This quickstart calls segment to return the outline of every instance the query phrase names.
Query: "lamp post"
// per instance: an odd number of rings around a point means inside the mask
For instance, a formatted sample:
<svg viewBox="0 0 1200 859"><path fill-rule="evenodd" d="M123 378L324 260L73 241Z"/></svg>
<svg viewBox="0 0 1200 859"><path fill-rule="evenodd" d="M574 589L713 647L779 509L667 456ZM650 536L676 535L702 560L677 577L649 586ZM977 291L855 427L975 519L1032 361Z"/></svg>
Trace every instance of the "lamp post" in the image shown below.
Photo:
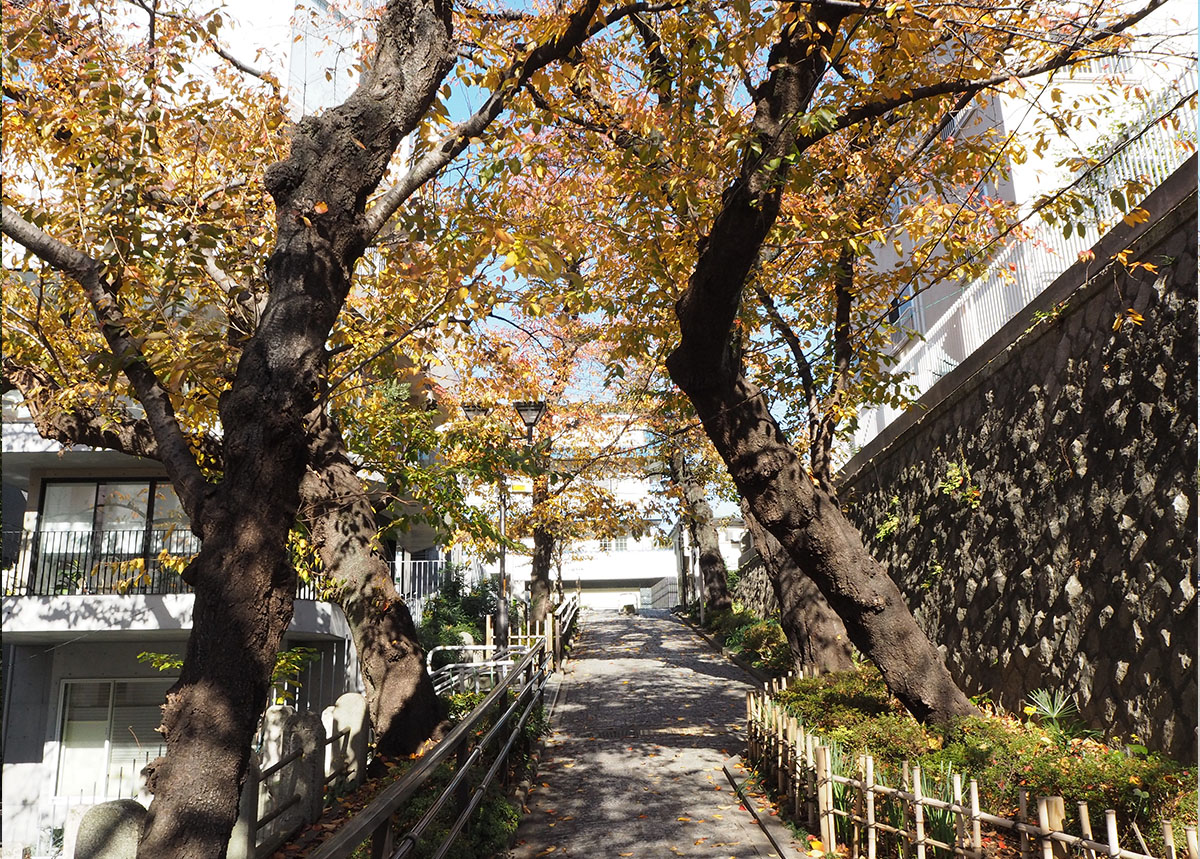
<svg viewBox="0 0 1200 859"><path fill-rule="evenodd" d="M496 646L499 651L508 647L509 622L509 592L506 565L506 526L507 486L503 473L499 480L499 527L500 535L499 568L499 594L496 623ZM543 401L519 401L512 404L526 428L526 444L532 448L534 429L545 413L546 405ZM463 406L464 413L470 420L487 415L489 409L479 406Z"/></svg>

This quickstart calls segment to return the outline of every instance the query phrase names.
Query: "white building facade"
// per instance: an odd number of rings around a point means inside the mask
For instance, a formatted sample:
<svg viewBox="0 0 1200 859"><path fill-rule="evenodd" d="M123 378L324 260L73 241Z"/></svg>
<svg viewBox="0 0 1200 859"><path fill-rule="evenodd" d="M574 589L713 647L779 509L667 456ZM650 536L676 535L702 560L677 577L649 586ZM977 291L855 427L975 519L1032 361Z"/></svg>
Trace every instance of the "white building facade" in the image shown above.
<svg viewBox="0 0 1200 859"><path fill-rule="evenodd" d="M982 122L1006 133L1031 133L1035 120L1046 121L1044 114L1105 87L1114 91L1112 108L1090 110L1096 126L1050 137L1050 147L1040 156L1007 165L1007 176L995 178L995 193L1019 205L1030 235L1022 240L1008 239L984 275L972 280L945 279L894 309L891 321L904 332L895 338L892 354L898 359L890 372L907 374L914 401L979 347L1096 243L1099 237L1137 205L1111 193L1135 179L1147 193L1167 178L1196 150L1196 4L1171 0L1139 26L1139 44L1153 49L1154 59L1138 53L1097 60L1041 88L1041 81L1028 81L1026 99L1005 98L991 104ZM1062 222L1049 223L1030 211L1038 197L1074 184L1073 190L1091 201L1068 230ZM861 410L850 453L863 448L905 410L890 406ZM1070 162L1083 156L1097 160L1100 166L1089 172L1071 169ZM1162 33L1184 34L1163 41ZM975 117L963 117L966 128Z"/></svg>

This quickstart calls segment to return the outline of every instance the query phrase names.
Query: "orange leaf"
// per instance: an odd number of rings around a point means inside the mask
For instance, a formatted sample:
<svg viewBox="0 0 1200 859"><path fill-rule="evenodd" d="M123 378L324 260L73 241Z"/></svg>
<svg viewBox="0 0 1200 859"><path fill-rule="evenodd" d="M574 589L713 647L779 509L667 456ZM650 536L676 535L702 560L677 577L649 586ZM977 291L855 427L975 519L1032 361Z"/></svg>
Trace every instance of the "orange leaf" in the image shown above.
<svg viewBox="0 0 1200 859"><path fill-rule="evenodd" d="M313 209L315 213L320 214L325 214L328 210L328 205L323 201L319 201L314 205Z"/></svg>

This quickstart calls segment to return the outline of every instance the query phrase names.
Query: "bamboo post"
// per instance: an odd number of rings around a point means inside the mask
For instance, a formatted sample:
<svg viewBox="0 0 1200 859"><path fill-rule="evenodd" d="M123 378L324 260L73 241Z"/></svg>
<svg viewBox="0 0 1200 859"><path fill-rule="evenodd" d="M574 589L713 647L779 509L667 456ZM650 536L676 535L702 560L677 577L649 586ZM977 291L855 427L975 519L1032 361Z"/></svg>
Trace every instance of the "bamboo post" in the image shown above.
<svg viewBox="0 0 1200 859"><path fill-rule="evenodd" d="M1050 831L1049 808L1048 798L1039 796L1036 800L1041 851L1042 859L1054 859L1051 840L1045 837Z"/></svg>
<svg viewBox="0 0 1200 859"><path fill-rule="evenodd" d="M1108 846L1108 855L1111 857L1118 857L1120 852L1118 830L1117 816L1115 810L1110 809L1105 811L1106 819L1107 838Z"/></svg>
<svg viewBox="0 0 1200 859"><path fill-rule="evenodd" d="M796 820L800 820L804 803L806 798L803 747L803 727L794 716L792 720L793 734L792 787L793 815Z"/></svg>
<svg viewBox="0 0 1200 859"><path fill-rule="evenodd" d="M1162 822L1162 827L1164 847L1164 859L1176 859L1176 852L1173 833L1173 827L1170 820L1164 819Z"/></svg>
<svg viewBox="0 0 1200 859"><path fill-rule="evenodd" d="M829 749L826 745L816 746L817 788L818 811L820 824L820 836L825 852L836 852L836 837L834 823L832 782Z"/></svg>
<svg viewBox="0 0 1200 859"><path fill-rule="evenodd" d="M912 775L913 812L916 850L916 859L926 859L926 853L922 786L921 770L919 766L912 766Z"/></svg>
<svg viewBox="0 0 1200 859"><path fill-rule="evenodd" d="M806 736L806 766L809 787L808 792L809 797L808 808L808 825L812 827L817 825L819 818L819 798L817 794L815 743L813 736L809 732Z"/></svg>
<svg viewBox="0 0 1200 859"><path fill-rule="evenodd" d="M966 828L963 810L963 796L961 775L955 772L952 777L952 799L956 808L954 812L955 824L955 830L954 853L956 854L960 851L965 851L966 843Z"/></svg>
<svg viewBox="0 0 1200 859"><path fill-rule="evenodd" d="M865 772L864 776L865 788L865 812L867 835L867 859L876 859L877 847L877 842L875 822L875 781L873 756L868 755L865 759Z"/></svg>
<svg viewBox="0 0 1200 859"><path fill-rule="evenodd" d="M1065 843L1057 841L1048 837L1050 833L1056 831L1060 832L1064 831L1065 808L1062 797L1037 797L1038 826L1040 830L1041 852L1043 859L1067 859L1069 852Z"/></svg>
<svg viewBox="0 0 1200 859"><path fill-rule="evenodd" d="M982 857L982 842L980 812L978 792L978 786L975 779L971 779L969 783L969 793L972 828L971 837L972 851L976 857Z"/></svg>
<svg viewBox="0 0 1200 859"><path fill-rule="evenodd" d="M754 755L754 708L753 691L746 691L746 698L747 743L750 757L753 761Z"/></svg>
<svg viewBox="0 0 1200 859"><path fill-rule="evenodd" d="M1088 840L1094 840L1089 811L1088 806L1086 802L1079 802L1078 807L1081 835ZM1096 855L1094 850L1090 849L1085 849L1085 855L1090 859L1095 859Z"/></svg>
<svg viewBox="0 0 1200 859"><path fill-rule="evenodd" d="M1019 823L1028 823L1028 799L1026 789L1020 788L1018 794L1019 799L1018 820ZM1021 859L1030 859L1029 854L1029 839L1027 834L1022 828L1019 832L1020 853Z"/></svg>
<svg viewBox="0 0 1200 859"><path fill-rule="evenodd" d="M906 858L912 855L913 840L911 836L909 823L910 823L909 803L898 797L901 815L901 832L898 836L902 856ZM902 766L902 773L901 788L907 790L910 783L910 763L906 760Z"/></svg>
<svg viewBox="0 0 1200 859"><path fill-rule="evenodd" d="M854 786L855 790L851 821L851 841L850 856L856 857L861 855L862 843L862 829L865 822L865 755L860 754L857 758L857 763L856 771L858 784Z"/></svg>
<svg viewBox="0 0 1200 859"><path fill-rule="evenodd" d="M776 787L779 792L785 792L787 784L787 740L785 715L781 707L776 707L776 730L777 734L776 767Z"/></svg>
<svg viewBox="0 0 1200 859"><path fill-rule="evenodd" d="M1188 859L1200 859L1200 849L1197 842L1197 831L1196 827L1186 827L1185 832L1188 855Z"/></svg>

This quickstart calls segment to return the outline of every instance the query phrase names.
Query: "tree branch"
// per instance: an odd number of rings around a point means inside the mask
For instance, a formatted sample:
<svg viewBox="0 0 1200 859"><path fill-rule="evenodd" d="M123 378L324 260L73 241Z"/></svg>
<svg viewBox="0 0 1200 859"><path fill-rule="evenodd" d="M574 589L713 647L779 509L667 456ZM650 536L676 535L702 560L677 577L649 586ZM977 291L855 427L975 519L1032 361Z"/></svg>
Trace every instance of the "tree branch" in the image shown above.
<svg viewBox="0 0 1200 859"><path fill-rule="evenodd" d="M362 239L365 244L371 243L404 202L470 145L503 111L512 97L522 89L532 74L553 62L564 58L579 45L614 22L637 13L672 8L671 4L631 3L596 18L600 0L586 0L571 16L566 29L561 35L532 49L520 60L514 60L502 76L500 82L478 110L444 137L411 168L398 182L377 198L365 217Z"/></svg>
<svg viewBox="0 0 1200 859"><path fill-rule="evenodd" d="M23 246L52 267L76 281L83 289L102 333L119 366L132 386L145 411L163 463L194 526L199 527L203 514L203 500L208 486L177 420L168 393L140 349L140 345L130 333L116 295L117 289L103 277L101 264L83 253L51 237L4 204L0 209L0 232Z"/></svg>
<svg viewBox="0 0 1200 859"><path fill-rule="evenodd" d="M957 94L972 96L1013 79L1026 79L1059 69L1072 64L1081 50L1125 31L1165 4L1168 0L1152 0L1144 8L1123 18L1111 27L1091 32L1063 46L1048 59L1014 70L975 80L960 78L939 81L892 97L859 105L838 115L834 121L825 127L795 138L795 146L802 150L837 132L851 127L866 119L878 117L905 105L944 95Z"/></svg>

